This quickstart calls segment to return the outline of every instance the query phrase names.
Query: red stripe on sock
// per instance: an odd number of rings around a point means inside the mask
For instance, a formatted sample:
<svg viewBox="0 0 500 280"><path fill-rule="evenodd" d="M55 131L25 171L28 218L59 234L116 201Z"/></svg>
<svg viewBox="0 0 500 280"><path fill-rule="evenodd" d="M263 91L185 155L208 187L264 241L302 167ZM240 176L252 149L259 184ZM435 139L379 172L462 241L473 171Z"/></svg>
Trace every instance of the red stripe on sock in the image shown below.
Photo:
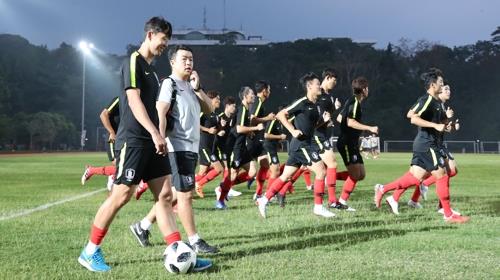
<svg viewBox="0 0 500 280"><path fill-rule="evenodd" d="M99 228L94 225L93 224L91 229L90 236L90 240L93 244L100 245L106 234L108 230L109 229L103 229Z"/></svg>
<svg viewBox="0 0 500 280"><path fill-rule="evenodd" d="M181 241L181 237L180 232L176 231L166 236L164 236L164 239L167 245L169 245L177 241Z"/></svg>

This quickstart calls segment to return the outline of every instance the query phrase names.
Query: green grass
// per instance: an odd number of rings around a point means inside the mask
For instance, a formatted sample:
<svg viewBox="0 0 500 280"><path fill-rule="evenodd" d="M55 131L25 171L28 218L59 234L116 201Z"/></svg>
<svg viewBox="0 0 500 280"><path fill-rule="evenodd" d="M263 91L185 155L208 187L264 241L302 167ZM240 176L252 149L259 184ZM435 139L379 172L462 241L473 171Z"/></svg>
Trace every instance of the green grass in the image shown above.
<svg viewBox="0 0 500 280"><path fill-rule="evenodd" d="M218 179L206 186L206 199L196 199L194 204L198 229L203 238L221 247L221 253L212 257L216 266L208 272L183 276L190 279L216 278L221 279L375 279L379 278L434 279L500 279L500 181L497 176L500 164L500 155L456 155L460 172L452 181L452 206L470 216L472 221L464 225L447 225L435 210L438 201L432 190L422 210L408 209L405 205L411 190L401 199L400 216L392 215L385 204L381 211L372 206L373 184L390 182L408 169L410 154L383 154L379 160L366 160L367 178L359 183L350 200L350 205L359 210L355 213L340 212L333 220L316 217L312 214L312 195L305 188L301 178L296 185L296 193L287 197L288 203L285 209L270 204L267 220L261 219L251 199L252 192L242 185L236 188L244 192L243 196L230 200L228 211L215 211L213 189ZM94 274L81 267L76 260L87 239L90 226L97 209L106 196L106 191L92 196L52 207L26 216L0 221L0 279L132 279L136 277L143 279L176 278L164 269L161 262L161 255L165 247L157 227L152 230L152 247L140 248L128 228L131 223L144 217L153 202L149 192L139 201L132 201L118 214L103 244L106 259L113 268L110 273ZM0 157L0 217L80 194L103 188L107 180L103 177L92 178L85 187L80 186L79 180L85 163L106 164L105 154L89 153L85 154L52 154L12 157Z"/></svg>

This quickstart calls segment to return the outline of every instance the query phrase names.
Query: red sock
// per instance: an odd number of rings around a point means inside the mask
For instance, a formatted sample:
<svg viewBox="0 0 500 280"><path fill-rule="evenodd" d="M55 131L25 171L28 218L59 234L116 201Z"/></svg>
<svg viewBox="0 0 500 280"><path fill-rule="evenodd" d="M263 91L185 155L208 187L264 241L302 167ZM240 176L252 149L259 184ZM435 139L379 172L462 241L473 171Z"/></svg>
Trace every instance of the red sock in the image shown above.
<svg viewBox="0 0 500 280"><path fill-rule="evenodd" d="M449 184L449 176L446 175L436 181L436 192L443 208L445 217L449 217L453 214L452 213L450 205Z"/></svg>
<svg viewBox="0 0 500 280"><path fill-rule="evenodd" d="M258 172L256 178L256 193L258 194L260 193L261 195L264 185L267 175L269 168L265 168L261 167Z"/></svg>
<svg viewBox="0 0 500 280"><path fill-rule="evenodd" d="M303 173L303 177L305 182L307 186L310 186L312 184L310 171L307 168Z"/></svg>
<svg viewBox="0 0 500 280"><path fill-rule="evenodd" d="M211 169L203 178L198 181L198 185L201 187L202 187L207 183L211 181L219 175L220 173L219 171L215 169Z"/></svg>
<svg viewBox="0 0 500 280"><path fill-rule="evenodd" d="M107 228L105 229L101 229L97 227L94 225L93 224L91 229L90 236L90 241L94 244L96 245L100 245L106 234L108 230Z"/></svg>
<svg viewBox="0 0 500 280"><path fill-rule="evenodd" d="M412 195L411 200L414 202L418 202L421 194L420 189L420 188L418 185L415 189L415 190Z"/></svg>
<svg viewBox="0 0 500 280"><path fill-rule="evenodd" d="M290 180L293 184L304 172L304 169L298 168L292 176Z"/></svg>
<svg viewBox="0 0 500 280"><path fill-rule="evenodd" d="M224 202L225 199L229 191L232 187L233 186L233 182L230 180L230 176L227 176L224 180L221 185L221 194L219 200L219 201Z"/></svg>
<svg viewBox="0 0 500 280"><path fill-rule="evenodd" d="M335 203L337 202L336 193L336 176L337 178L336 168L328 168L327 171L326 182L328 190L329 204Z"/></svg>
<svg viewBox="0 0 500 280"><path fill-rule="evenodd" d="M351 177L349 175L345 182L342 190L341 199L345 201L346 201L349 199L350 195L354 189L356 185L356 183L358 182Z"/></svg>
<svg viewBox="0 0 500 280"><path fill-rule="evenodd" d="M434 184L435 182L436 184L436 178L434 176L430 176L422 182L424 184L422 185L429 186L430 186Z"/></svg>
<svg viewBox="0 0 500 280"><path fill-rule="evenodd" d="M201 174L202 175L196 174L195 177L195 182L199 182L205 175Z"/></svg>
<svg viewBox="0 0 500 280"><path fill-rule="evenodd" d="M181 237L180 232L176 231L166 236L164 236L164 239L167 245L169 245L177 241L181 241Z"/></svg>
<svg viewBox="0 0 500 280"><path fill-rule="evenodd" d="M280 178L276 178L273 183L273 184L269 186L267 190L265 195L269 201L276 193L278 193L285 183Z"/></svg>
<svg viewBox="0 0 500 280"><path fill-rule="evenodd" d="M252 178L248 176L248 172L244 171L246 172L239 173L234 182L234 185L237 185L241 183L246 182L250 179Z"/></svg>
<svg viewBox="0 0 500 280"><path fill-rule="evenodd" d="M268 181L267 187L266 192L267 190L267 189L271 188L270 187L277 178L269 178ZM260 193L256 193L259 195L263 194L262 193L262 192Z"/></svg>
<svg viewBox="0 0 500 280"><path fill-rule="evenodd" d="M408 188L414 185L419 185L420 181L411 174L411 172L406 172L403 176L392 182L385 185L384 184L383 192L384 194L390 191L402 188Z"/></svg>
<svg viewBox="0 0 500 280"><path fill-rule="evenodd" d="M323 202L323 198L325 186L325 182L324 179L315 179L314 184L314 204L318 205L321 204L322 206Z"/></svg>
<svg viewBox="0 0 500 280"><path fill-rule="evenodd" d="M392 197L393 195L394 200L398 202L400 198L407 189L406 188L404 189L396 189L393 194Z"/></svg>
<svg viewBox="0 0 500 280"><path fill-rule="evenodd" d="M458 170L456 169L452 170L451 169L448 173L448 175L450 178L456 176L458 172Z"/></svg>
<svg viewBox="0 0 500 280"><path fill-rule="evenodd" d="M109 166L95 167L91 167L90 166L89 171L92 175L103 175L110 176L115 174L116 172L116 167L113 165Z"/></svg>
<svg viewBox="0 0 500 280"><path fill-rule="evenodd" d="M345 181L347 179L349 175L348 171L341 171L343 172L338 172L336 175L337 180L341 180Z"/></svg>

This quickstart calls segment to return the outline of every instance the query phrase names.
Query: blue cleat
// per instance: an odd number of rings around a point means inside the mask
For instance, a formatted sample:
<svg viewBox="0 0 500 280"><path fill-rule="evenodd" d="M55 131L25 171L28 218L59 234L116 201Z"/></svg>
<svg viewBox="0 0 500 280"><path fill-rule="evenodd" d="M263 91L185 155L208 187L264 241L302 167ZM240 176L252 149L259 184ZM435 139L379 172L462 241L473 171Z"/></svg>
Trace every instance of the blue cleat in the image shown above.
<svg viewBox="0 0 500 280"><path fill-rule="evenodd" d="M218 200L217 199L215 206L216 209L221 210L226 210L227 208L227 207L224 202L222 202Z"/></svg>
<svg viewBox="0 0 500 280"><path fill-rule="evenodd" d="M193 269L193 272L200 272L209 269L213 264L211 260L201 258L197 258L196 261L196 263Z"/></svg>
<svg viewBox="0 0 500 280"><path fill-rule="evenodd" d="M105 272L110 270L111 268L105 263L104 256L103 256L101 248L98 248L95 253L91 255L87 255L85 252L85 248L81 253L81 254L78 259L78 262L83 266L89 270L95 272Z"/></svg>

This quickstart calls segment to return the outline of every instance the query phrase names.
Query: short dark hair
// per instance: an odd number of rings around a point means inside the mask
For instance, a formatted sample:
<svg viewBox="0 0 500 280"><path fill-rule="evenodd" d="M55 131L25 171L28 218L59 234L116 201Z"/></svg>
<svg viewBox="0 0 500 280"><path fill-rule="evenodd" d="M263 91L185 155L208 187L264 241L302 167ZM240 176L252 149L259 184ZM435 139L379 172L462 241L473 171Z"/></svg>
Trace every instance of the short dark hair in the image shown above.
<svg viewBox="0 0 500 280"><path fill-rule="evenodd" d="M325 68L322 73L322 78L323 80L328 77L332 77L337 78L338 76L337 71L335 69L331 68Z"/></svg>
<svg viewBox="0 0 500 280"><path fill-rule="evenodd" d="M172 27L170 23L162 17L160 16L155 16L157 17L153 17L146 22L144 28L144 32L146 33L150 31L154 33L158 33L160 32L164 33L167 37L169 39L171 38L172 34Z"/></svg>
<svg viewBox="0 0 500 280"><path fill-rule="evenodd" d="M429 89L432 83L436 83L439 77L443 77L443 73L440 69L436 68L431 68L427 71L429 72L422 73L420 77L424 84L426 90Z"/></svg>
<svg viewBox="0 0 500 280"><path fill-rule="evenodd" d="M299 79L299 82L304 90L307 90L307 83L315 79L318 79L319 81L319 77L315 74L316 73L310 72L306 74Z"/></svg>
<svg viewBox="0 0 500 280"><path fill-rule="evenodd" d="M207 95L210 99L211 99L215 98L220 95L218 91L214 90L210 90L206 93Z"/></svg>
<svg viewBox="0 0 500 280"><path fill-rule="evenodd" d="M169 49L168 54L169 61L170 60L174 59L178 51L182 50L191 52L192 53L193 53L192 49L189 47L185 45L177 45Z"/></svg>
<svg viewBox="0 0 500 280"><path fill-rule="evenodd" d="M365 77L361 76L356 78L352 81L352 86L353 94L358 95L364 92L363 91L363 90L368 87L368 81Z"/></svg>
<svg viewBox="0 0 500 280"><path fill-rule="evenodd" d="M236 104L236 98L235 98L232 96L226 96L224 99L224 103L225 105L229 105Z"/></svg>
<svg viewBox="0 0 500 280"><path fill-rule="evenodd" d="M269 87L269 83L267 81L263 80L260 80L255 83L255 89L256 93L262 92L262 91L267 89Z"/></svg>
<svg viewBox="0 0 500 280"><path fill-rule="evenodd" d="M242 100L243 100L246 95L251 91L253 90L250 87L246 86L245 86L241 88L238 94L238 95L241 101Z"/></svg>

